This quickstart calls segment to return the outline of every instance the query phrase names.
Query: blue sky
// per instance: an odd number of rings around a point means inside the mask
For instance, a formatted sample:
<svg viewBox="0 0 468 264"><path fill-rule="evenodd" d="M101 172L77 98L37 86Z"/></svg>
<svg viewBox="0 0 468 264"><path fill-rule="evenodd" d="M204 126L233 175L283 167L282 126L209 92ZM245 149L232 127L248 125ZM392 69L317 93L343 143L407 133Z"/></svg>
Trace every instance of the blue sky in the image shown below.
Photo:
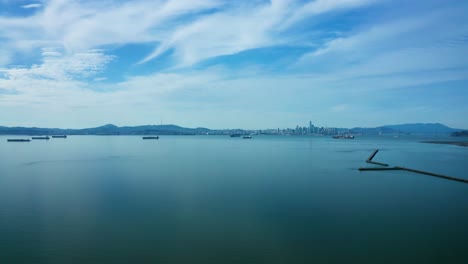
<svg viewBox="0 0 468 264"><path fill-rule="evenodd" d="M309 120L320 126L350 127L419 122L440 122L455 128L468 128L468 2L445 0L408 1L396 0L236 1L209 0L141 1L106 0L100 1L56 0L30 1L0 0L0 125L80 128L112 123L119 125L134 125L168 123L190 127L229 128L281 128L307 124Z"/></svg>

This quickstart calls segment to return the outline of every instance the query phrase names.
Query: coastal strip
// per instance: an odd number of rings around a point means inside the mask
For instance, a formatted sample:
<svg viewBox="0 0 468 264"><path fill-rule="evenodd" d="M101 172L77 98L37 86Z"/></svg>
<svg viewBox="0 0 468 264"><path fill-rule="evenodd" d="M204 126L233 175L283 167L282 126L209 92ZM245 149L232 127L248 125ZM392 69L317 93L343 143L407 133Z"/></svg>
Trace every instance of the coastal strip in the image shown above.
<svg viewBox="0 0 468 264"><path fill-rule="evenodd" d="M439 144L443 144L454 145L468 147L468 142L458 141L423 141L421 143Z"/></svg>

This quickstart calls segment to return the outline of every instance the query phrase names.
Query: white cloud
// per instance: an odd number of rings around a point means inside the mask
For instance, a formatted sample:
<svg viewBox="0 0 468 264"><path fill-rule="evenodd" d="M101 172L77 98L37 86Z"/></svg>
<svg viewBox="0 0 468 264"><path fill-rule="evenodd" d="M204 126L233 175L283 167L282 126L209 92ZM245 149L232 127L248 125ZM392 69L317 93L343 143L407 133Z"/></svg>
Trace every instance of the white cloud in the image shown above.
<svg viewBox="0 0 468 264"><path fill-rule="evenodd" d="M19 67L0 70L9 80L40 79L49 79L58 81L67 80L72 80L78 78L94 76L95 75L102 71L106 64L110 62L113 58L113 56L107 55L98 50L91 50L84 52L69 54L63 54L58 51L52 51L49 49L42 53L43 56L41 64L28 67Z"/></svg>
<svg viewBox="0 0 468 264"><path fill-rule="evenodd" d="M0 67L4 66L2 65L7 65L11 60L11 54L7 51L9 50L0 50Z"/></svg>
<svg viewBox="0 0 468 264"><path fill-rule="evenodd" d="M311 53L307 54L303 57L303 60L312 59L314 57L336 52L341 52L363 54L385 51L390 48L394 48L399 41L404 42L405 40L403 37L411 34L427 27L429 23L434 22L430 19L424 19L418 18L413 18L388 22L379 24L374 24L367 29L358 32L346 37L339 37L332 39L325 43L323 47Z"/></svg>
<svg viewBox="0 0 468 264"><path fill-rule="evenodd" d="M39 3L31 3L33 4L22 5L21 7L25 9L28 9L39 8L43 5Z"/></svg>
<svg viewBox="0 0 468 264"><path fill-rule="evenodd" d="M422 71L445 71L440 74L442 80L447 70L468 67L468 58L459 55L468 53L468 43L466 39L468 32L468 26L458 23L458 17L464 16L463 12L452 10L438 10L428 14L379 24L375 24L368 28L346 37L341 37L330 40L322 47L305 55L296 63L295 68L322 69L326 73L330 70L335 79L348 80L352 78L366 78L370 79L374 76L380 77L384 75L409 74L416 74Z"/></svg>
<svg viewBox="0 0 468 264"><path fill-rule="evenodd" d="M107 80L107 77L98 77L94 78L94 81L99 82Z"/></svg>
<svg viewBox="0 0 468 264"><path fill-rule="evenodd" d="M310 36L316 28L303 22L310 18L321 20L320 15L373 4L379 1L353 0L318 0L305 3L301 1L237 2L210 0L186 1L88 1L50 0L32 15L23 17L0 17L0 111L3 122L15 124L23 117L46 125L53 120L59 123L52 126L73 126L73 122L80 122L84 126L112 122L117 119L126 124L158 123L161 116L168 122L183 124L188 119L194 126L200 124L213 127L236 125L259 128L277 124L294 125L311 117L321 125L333 119L349 122L348 116L356 116L370 109L359 105L367 98L371 102L386 103L379 95L396 88L404 91L406 87L461 80L468 76L466 58L459 55L468 53L466 43L467 27L460 15L463 11L443 10L424 16L413 14L396 19L388 18L362 25L347 32L339 32L316 51L304 56L297 67L283 72L253 71L257 65L240 69L223 70L221 67L195 71L187 67L218 56L235 54L247 50L278 45L317 45L324 41L310 38L303 42L295 42L304 34ZM114 58L110 53L114 47L132 43L156 45L154 52L143 58L143 62L159 59L162 54L170 51L176 67L138 76L124 76L124 81L116 82L111 75L104 77L100 75ZM23 61L40 58L34 65L12 66L19 53ZM298 32L293 27L301 22L304 29ZM49 109L51 114L46 117L40 113ZM149 68L152 64L135 66ZM73 118L63 119L64 114Z"/></svg>
<svg viewBox="0 0 468 264"><path fill-rule="evenodd" d="M84 78L97 76L105 66L114 58L105 54L98 50L93 50L71 54L67 54L55 49L44 49L42 63L28 67L15 67L0 69L0 87L7 92L0 95L0 112L7 113L17 108L26 109L33 112L38 108L54 108L59 109L63 107L72 107L85 104L97 103L94 97L96 93L89 90L90 85Z"/></svg>
<svg viewBox="0 0 468 264"><path fill-rule="evenodd" d="M67 52L79 52L107 45L135 43L157 42L166 37L168 31L172 31L171 27L177 24L175 20L183 16L199 13L219 6L220 2L216 0L206 0L184 1L175 0L163 1L146 1L142 0L126 2L112 1L88 1L52 0L44 3L44 7L33 15L24 17L0 17L0 37L3 43L10 43L11 52L17 52L26 53L32 50L46 46L57 46L64 47Z"/></svg>
<svg viewBox="0 0 468 264"><path fill-rule="evenodd" d="M321 14L326 13L332 11L354 8L374 3L380 1L376 0L314 0L316 1L311 1L301 7L285 21L283 26L289 26L307 17ZM379 2L383 2L382 0Z"/></svg>
<svg viewBox="0 0 468 264"><path fill-rule="evenodd" d="M310 119L319 124L351 126L355 125L352 116L360 115L373 108L371 104L388 103L383 91L433 83L464 79L468 74L468 70L452 71L435 75L430 73L407 76L383 76L370 78L345 80L329 75L250 76L240 77L236 73L211 69L200 71L187 71L176 73L160 73L144 76L129 76L122 82L110 84L106 83L90 83L68 79L59 80L44 78L34 78L24 72L14 79L0 79L0 87L8 89L10 94L0 94L0 110L4 124L18 124L19 117L24 116L18 109L28 109L28 119L34 120L40 125L46 125L53 120L58 123L49 125L68 127L76 127L73 122L80 122L84 127L117 121L121 124L132 125L152 123L158 123L161 117L165 122L191 126L230 127L240 126L253 128L272 127L279 125L294 126ZM46 118L31 113L50 110ZM385 118L380 118L365 120L361 122L385 122ZM398 107L394 112L403 113L408 107ZM63 119L64 114L71 118ZM17 90L17 94L10 93Z"/></svg>
<svg viewBox="0 0 468 264"><path fill-rule="evenodd" d="M341 0L327 1L318 0L303 5L294 1L272 1L267 4L256 6L249 5L203 17L191 24L179 27L167 40L163 40L160 46L152 53L140 62L146 62L159 56L168 50L173 49L180 66L189 66L209 58L225 55L232 55L246 50L285 44L298 45L284 35L286 30L295 23L304 18L344 8L356 7L373 2L368 0Z"/></svg>
<svg viewBox="0 0 468 264"><path fill-rule="evenodd" d="M352 8L374 2L367 0L351 0L315 1L305 4L299 1L274 0L268 3L244 2L238 5L220 0L192 0L188 1L174 0L115 2L117 1L93 1L51 0L44 3L43 9L31 16L23 17L0 17L0 37L11 48L10 52L26 53L45 46L59 46L65 48L67 53L84 51L109 45L118 45L132 43L158 43L154 52L143 58L141 62L146 62L159 56L168 50L174 50L177 66L188 66L213 57L238 53L246 50L281 44L295 44L296 38L289 38L286 31L290 26L304 18L345 8Z"/></svg>
<svg viewBox="0 0 468 264"><path fill-rule="evenodd" d="M346 110L348 106L347 104L337 104L339 105L335 105L331 107L330 108L331 111L339 113L340 112L342 112Z"/></svg>
<svg viewBox="0 0 468 264"><path fill-rule="evenodd" d="M279 24L290 11L287 5L282 1L273 1L271 4L262 6L250 6L233 10L229 10L201 18L190 24L182 26L172 33L168 39L163 41L161 45L151 54L141 61L146 62L160 55L169 49L175 49L175 53L179 63L183 66L188 66L205 59L222 55L230 55L241 51L275 44L279 42L272 38L273 28Z"/></svg>

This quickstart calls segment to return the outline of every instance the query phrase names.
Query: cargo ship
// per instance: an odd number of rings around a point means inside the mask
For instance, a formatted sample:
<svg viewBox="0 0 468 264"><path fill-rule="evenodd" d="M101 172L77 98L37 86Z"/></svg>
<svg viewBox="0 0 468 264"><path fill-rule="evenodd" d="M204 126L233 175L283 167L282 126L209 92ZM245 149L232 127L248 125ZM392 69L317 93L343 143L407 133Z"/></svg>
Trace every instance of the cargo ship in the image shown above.
<svg viewBox="0 0 468 264"><path fill-rule="evenodd" d="M356 138L352 135L334 135L336 136L332 136L332 138L337 139L352 139Z"/></svg>
<svg viewBox="0 0 468 264"><path fill-rule="evenodd" d="M47 136L39 136L35 137L32 137L33 140L47 140L51 139Z"/></svg>
<svg viewBox="0 0 468 264"><path fill-rule="evenodd" d="M7 139L7 142L29 142L32 140L28 139Z"/></svg>
<svg viewBox="0 0 468 264"><path fill-rule="evenodd" d="M141 138L143 139L159 139L159 136L145 136L143 137Z"/></svg>
<svg viewBox="0 0 468 264"><path fill-rule="evenodd" d="M67 135L52 135L52 138L67 138Z"/></svg>

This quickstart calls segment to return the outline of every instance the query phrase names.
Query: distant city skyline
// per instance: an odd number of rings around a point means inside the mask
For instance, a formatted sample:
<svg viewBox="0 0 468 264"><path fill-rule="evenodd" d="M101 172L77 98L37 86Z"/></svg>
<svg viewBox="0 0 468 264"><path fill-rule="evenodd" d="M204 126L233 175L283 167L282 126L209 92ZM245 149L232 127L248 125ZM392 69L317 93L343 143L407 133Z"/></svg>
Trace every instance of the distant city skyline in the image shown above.
<svg viewBox="0 0 468 264"><path fill-rule="evenodd" d="M0 127L0 135L45 136L51 135L66 138L66 135L94 135L105 136L128 135L204 135L228 135L232 137L239 137L242 135L265 135L288 136L332 136L335 138L341 138L354 139L354 135L380 135L378 136L391 135L394 137L399 137L403 135L420 135L437 137L444 136L465 136L468 130L451 128L439 123L433 124L411 124L389 125L372 128L344 128L324 127L316 126L309 122L309 126L303 127L298 125L294 128L269 128L252 130L239 128L235 129L212 129L204 127L190 128L173 125L157 125L125 126L119 127L112 124L91 128L71 129L35 127L30 128L22 127ZM24 138L19 140L24 143Z"/></svg>
<svg viewBox="0 0 468 264"><path fill-rule="evenodd" d="M175 1L82 1L56 0L24 1L0 0L0 126L12 126L74 128L96 127L108 123L125 126L166 123L189 127L260 129L308 126L308 120L325 127L374 127L391 124L416 123L442 123L453 128L468 129L468 16L468 2L451 0L405 1L401 0L229 1L217 0Z"/></svg>

